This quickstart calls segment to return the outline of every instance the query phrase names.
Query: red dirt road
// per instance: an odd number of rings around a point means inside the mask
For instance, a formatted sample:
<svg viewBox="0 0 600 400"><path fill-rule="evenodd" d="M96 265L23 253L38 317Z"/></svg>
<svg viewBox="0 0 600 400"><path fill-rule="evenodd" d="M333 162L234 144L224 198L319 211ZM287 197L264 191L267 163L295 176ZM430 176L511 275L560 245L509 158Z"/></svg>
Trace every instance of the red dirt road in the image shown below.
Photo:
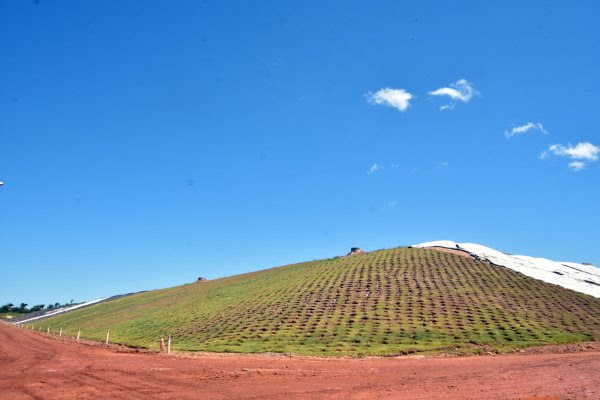
<svg viewBox="0 0 600 400"><path fill-rule="evenodd" d="M191 358L155 354L119 353L102 346L91 346L53 338L0 324L0 399L128 399L377 399L381 398L402 399L600 399L600 351L559 354L540 354L442 358L328 359L225 355L203 355Z"/></svg>

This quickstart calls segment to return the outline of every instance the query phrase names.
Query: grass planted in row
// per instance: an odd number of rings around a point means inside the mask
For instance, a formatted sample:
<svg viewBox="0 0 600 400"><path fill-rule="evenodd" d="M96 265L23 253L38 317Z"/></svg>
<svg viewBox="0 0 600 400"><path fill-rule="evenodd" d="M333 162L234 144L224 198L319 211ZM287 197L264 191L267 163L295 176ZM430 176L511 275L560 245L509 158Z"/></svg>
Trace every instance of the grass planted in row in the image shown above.
<svg viewBox="0 0 600 400"><path fill-rule="evenodd" d="M600 338L600 300L595 298L530 278L508 269L457 255L424 249L395 248L357 255L297 264L236 276L133 295L40 321L42 327L63 328L66 335L74 335L82 328L82 337L103 341L106 330L111 329L111 342L155 348L160 336L173 335L173 349L229 352L288 352L317 355L384 355L446 351L477 352L481 349L506 350L534 345L575 342Z"/></svg>

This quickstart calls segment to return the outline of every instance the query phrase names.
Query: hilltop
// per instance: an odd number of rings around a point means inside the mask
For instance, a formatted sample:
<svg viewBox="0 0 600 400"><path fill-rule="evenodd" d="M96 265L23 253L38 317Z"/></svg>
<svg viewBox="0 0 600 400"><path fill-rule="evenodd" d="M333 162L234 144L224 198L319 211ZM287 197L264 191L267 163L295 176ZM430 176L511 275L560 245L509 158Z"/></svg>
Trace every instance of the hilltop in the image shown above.
<svg viewBox="0 0 600 400"><path fill-rule="evenodd" d="M236 352L288 352L316 355L388 355L421 352L465 352L500 351L536 345L562 343L600 339L600 299L541 281L473 257L430 249L412 248L395 248L285 266L246 274L132 295L35 322L37 328L63 329L63 334L75 335L80 328L83 337L101 341L109 328L111 341L128 345L156 348L160 336L173 335L173 349Z"/></svg>
<svg viewBox="0 0 600 400"><path fill-rule="evenodd" d="M600 298L600 270L590 263L580 263L548 260L550 259L520 255L508 254L482 245L471 243L458 243L446 240L417 244L412 247L427 248L432 248L443 251L450 250L458 254L466 255L514 270L530 277Z"/></svg>

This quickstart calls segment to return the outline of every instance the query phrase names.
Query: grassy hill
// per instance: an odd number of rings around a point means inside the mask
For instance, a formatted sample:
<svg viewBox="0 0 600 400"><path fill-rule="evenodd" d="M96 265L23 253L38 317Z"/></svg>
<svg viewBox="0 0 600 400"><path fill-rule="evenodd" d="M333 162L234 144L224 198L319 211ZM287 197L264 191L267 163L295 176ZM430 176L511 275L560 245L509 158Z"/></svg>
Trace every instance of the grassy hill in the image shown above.
<svg viewBox="0 0 600 400"><path fill-rule="evenodd" d="M510 270L458 255L425 249L396 248L357 255L309 262L129 296L37 322L44 331L48 325L53 331L63 328L63 334L75 335L80 328L84 338L102 340L108 328L112 342L145 347L157 348L159 337L172 334L174 349L243 352L288 352L325 355L383 355L446 351L477 352L487 349L503 350L534 345L600 339L600 299L539 281Z"/></svg>

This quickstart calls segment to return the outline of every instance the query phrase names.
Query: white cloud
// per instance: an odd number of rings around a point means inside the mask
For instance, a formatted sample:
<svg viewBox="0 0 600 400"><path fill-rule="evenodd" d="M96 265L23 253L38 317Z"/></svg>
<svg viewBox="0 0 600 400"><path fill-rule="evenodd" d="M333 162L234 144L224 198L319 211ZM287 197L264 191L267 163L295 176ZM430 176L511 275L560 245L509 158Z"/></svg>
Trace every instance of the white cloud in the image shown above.
<svg viewBox="0 0 600 400"><path fill-rule="evenodd" d="M380 166L378 164L374 163L369 169L368 174L372 174L376 172L380 169Z"/></svg>
<svg viewBox="0 0 600 400"><path fill-rule="evenodd" d="M575 171L579 171L585 168L589 162L594 162L599 159L600 147L594 145L588 142L581 142L574 146L570 145L564 146L560 144L556 144L549 146L548 150L543 152L540 156L541 159L545 159L550 154L557 156L567 157L573 160L575 160L568 164L569 168Z"/></svg>
<svg viewBox="0 0 600 400"><path fill-rule="evenodd" d="M582 159L590 161L598 161L598 153L600 153L600 147L594 145L588 142L580 142L574 147L570 145L566 147L562 145L558 144L552 145L549 147L549 151L558 156L564 156L569 157L573 159Z"/></svg>
<svg viewBox="0 0 600 400"><path fill-rule="evenodd" d="M575 171L579 171L585 168L586 167L586 163L579 161L574 161L568 164L569 168Z"/></svg>
<svg viewBox="0 0 600 400"><path fill-rule="evenodd" d="M383 88L374 93L370 93L367 95L368 101L372 104L384 105L392 107L397 109L403 112L409 107L410 103L409 103L413 96L408 92L402 89Z"/></svg>
<svg viewBox="0 0 600 400"><path fill-rule="evenodd" d="M448 87L442 87L428 93L433 96L449 96L453 103L441 106L440 110L452 109L457 101L466 102L470 101L472 97L478 93L474 88L472 84L465 79L461 79L456 82L452 84Z"/></svg>
<svg viewBox="0 0 600 400"><path fill-rule="evenodd" d="M533 129L539 130L543 133L547 134L547 131L546 131L541 123L535 123L529 122L525 124L520 126L513 127L510 131L506 130L504 135L508 138L510 138L516 135L525 133L530 130Z"/></svg>
<svg viewBox="0 0 600 400"><path fill-rule="evenodd" d="M444 168L449 166L449 163L446 161L437 161L436 164L437 167L440 168Z"/></svg>

